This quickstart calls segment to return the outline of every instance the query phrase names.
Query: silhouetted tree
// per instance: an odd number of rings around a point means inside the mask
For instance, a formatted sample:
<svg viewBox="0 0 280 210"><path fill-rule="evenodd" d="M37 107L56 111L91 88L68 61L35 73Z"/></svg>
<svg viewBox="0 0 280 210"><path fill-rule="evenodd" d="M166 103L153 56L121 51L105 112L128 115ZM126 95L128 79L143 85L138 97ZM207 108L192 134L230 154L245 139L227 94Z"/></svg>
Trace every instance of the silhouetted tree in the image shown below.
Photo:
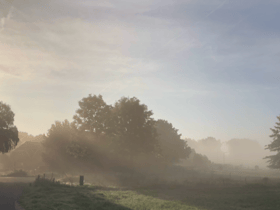
<svg viewBox="0 0 280 210"><path fill-rule="evenodd" d="M268 163L269 163L268 167L274 169L280 169L280 116L277 116L278 121L274 127L275 128L271 128L271 132L272 130L273 134L269 136L274 140L271 143L266 146L266 149L270 150L272 152L276 152L276 154L274 155L266 156L265 159L268 159Z"/></svg>
<svg viewBox="0 0 280 210"><path fill-rule="evenodd" d="M90 132L98 136L103 133L108 133L112 132L111 130L112 126L110 124L110 115L111 109L112 107L107 105L104 101L101 95L98 96L94 95L95 96L90 95L87 97L82 99L79 103L80 108L76 111L76 115L74 115L74 122L78 129L82 131L85 131Z"/></svg>
<svg viewBox="0 0 280 210"><path fill-rule="evenodd" d="M113 120L115 127L114 137L118 144L122 154L127 155L132 159L135 156L139 154L151 154L156 152L157 142L157 136L155 126L155 122L153 118L152 119L153 112L149 110L146 105L140 103L140 102L136 97L130 98L123 97L118 101L115 104L113 111Z"/></svg>
<svg viewBox="0 0 280 210"><path fill-rule="evenodd" d="M70 144L72 140L76 137L76 135L75 131L76 131L75 127L66 120L64 122L60 122L56 121L51 127L42 143L44 150L42 154L42 159L49 169L59 172L66 172L71 171L72 168L74 168L74 164L73 160L74 160L67 150L67 148Z"/></svg>
<svg viewBox="0 0 280 210"><path fill-rule="evenodd" d="M12 149L16 146L19 141L18 135L18 131L16 126L14 126L14 118L15 114L12 111L9 105L6 104L0 101L0 152L5 153L9 152Z"/></svg>
<svg viewBox="0 0 280 210"><path fill-rule="evenodd" d="M90 171L99 168L107 167L108 159L107 155L106 140L103 141L103 134L98 138L92 133L80 130L76 127L74 123L70 123L70 122L66 120L62 122L56 122L52 125L47 134L42 144L44 148L44 151L42 155L42 158L44 162L51 170L63 173L79 170L85 170Z"/></svg>
<svg viewBox="0 0 280 210"><path fill-rule="evenodd" d="M180 159L184 159L188 157L191 151L191 149L187 146L187 142L181 139L181 134L178 134L178 130L174 128L172 124L167 122L166 120L158 120L155 125L158 135L158 139L159 145L161 152L161 154L166 163L175 163L179 162Z"/></svg>
<svg viewBox="0 0 280 210"><path fill-rule="evenodd" d="M211 165L211 161L209 160L207 156L201 154L195 153L197 152L193 149L190 149L191 151L188 158L181 161L180 165L187 167L200 168L206 168L210 166Z"/></svg>

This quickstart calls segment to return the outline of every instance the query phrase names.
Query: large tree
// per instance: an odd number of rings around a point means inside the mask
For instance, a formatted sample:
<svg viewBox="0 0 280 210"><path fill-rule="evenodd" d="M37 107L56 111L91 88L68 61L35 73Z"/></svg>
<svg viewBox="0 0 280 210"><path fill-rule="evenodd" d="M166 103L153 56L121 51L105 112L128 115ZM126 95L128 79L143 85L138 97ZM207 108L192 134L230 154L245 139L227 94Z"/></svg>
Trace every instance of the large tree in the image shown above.
<svg viewBox="0 0 280 210"><path fill-rule="evenodd" d="M112 126L110 124L110 117L111 109L112 107L106 104L103 99L101 95L95 96L97 95L89 95L89 96L82 99L79 103L80 108L76 110L76 115L74 115L74 122L78 129L82 131L86 131L96 135L96 136L100 136L101 134L113 132L111 130Z"/></svg>
<svg viewBox="0 0 280 210"><path fill-rule="evenodd" d="M0 152L5 153L9 152L11 150L16 146L19 141L18 134L18 130L16 126L14 126L14 117L15 115L11 109L10 106L0 101Z"/></svg>
<svg viewBox="0 0 280 210"><path fill-rule="evenodd" d="M165 120L164 120L159 119L156 123L156 128L158 135L158 140L161 152L162 157L166 163L170 163L171 164L179 162L180 159L184 159L188 157L191 151L191 149L187 146L187 142L181 139L181 134L179 134L177 129L174 128L172 124Z"/></svg>
<svg viewBox="0 0 280 210"><path fill-rule="evenodd" d="M269 163L268 167L274 169L280 169L280 116L277 116L278 121L274 127L275 128L271 128L271 130L273 133L273 134L269 136L273 139L271 143L266 146L266 149L270 150L272 152L276 152L276 154L264 157L266 158L264 159L268 159L268 163Z"/></svg>
<svg viewBox="0 0 280 210"><path fill-rule="evenodd" d="M115 140L120 147L121 154L128 155L132 160L136 155L146 154L150 154L155 153L157 145L157 135L155 127L155 121L152 117L153 113L152 111L148 109L146 105L140 103L139 99L135 98L136 97L130 98L124 97L115 103L113 111L113 120L115 129L114 136Z"/></svg>

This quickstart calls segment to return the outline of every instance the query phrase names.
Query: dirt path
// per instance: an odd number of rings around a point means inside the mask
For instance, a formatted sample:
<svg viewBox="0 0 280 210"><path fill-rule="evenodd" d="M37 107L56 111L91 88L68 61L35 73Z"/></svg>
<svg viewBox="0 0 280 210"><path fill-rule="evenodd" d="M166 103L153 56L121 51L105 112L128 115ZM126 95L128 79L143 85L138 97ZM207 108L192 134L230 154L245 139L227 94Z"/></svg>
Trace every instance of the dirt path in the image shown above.
<svg viewBox="0 0 280 210"><path fill-rule="evenodd" d="M15 201L19 198L22 193L23 189L23 187L21 184L15 183L0 183L0 209L3 210L17 210L15 207Z"/></svg>

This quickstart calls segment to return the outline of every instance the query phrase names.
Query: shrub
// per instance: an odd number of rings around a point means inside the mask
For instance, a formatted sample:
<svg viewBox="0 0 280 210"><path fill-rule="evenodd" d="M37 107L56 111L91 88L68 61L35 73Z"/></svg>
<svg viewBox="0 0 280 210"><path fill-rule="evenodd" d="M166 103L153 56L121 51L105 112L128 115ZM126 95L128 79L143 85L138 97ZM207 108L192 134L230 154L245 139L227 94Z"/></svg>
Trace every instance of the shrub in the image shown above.
<svg viewBox="0 0 280 210"><path fill-rule="evenodd" d="M60 185L60 182L59 181L55 181L55 178L48 178L50 179L43 177L42 179L39 174L37 178L36 178L34 182L34 186L45 186L56 185Z"/></svg>
<svg viewBox="0 0 280 210"><path fill-rule="evenodd" d="M9 174L7 174L7 177L24 177L28 176L27 172L26 172L22 170L15 170L15 171Z"/></svg>

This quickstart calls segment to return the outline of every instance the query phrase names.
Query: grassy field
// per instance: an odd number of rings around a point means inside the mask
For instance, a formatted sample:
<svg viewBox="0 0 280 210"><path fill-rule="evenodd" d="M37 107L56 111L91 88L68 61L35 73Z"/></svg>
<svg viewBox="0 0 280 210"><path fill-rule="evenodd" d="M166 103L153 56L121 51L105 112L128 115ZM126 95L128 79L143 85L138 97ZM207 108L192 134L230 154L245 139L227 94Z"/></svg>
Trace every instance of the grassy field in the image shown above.
<svg viewBox="0 0 280 210"><path fill-rule="evenodd" d="M213 184L202 182L201 183L171 184L159 184L151 186L127 188L114 188L91 186L73 186L57 184L46 184L35 186L34 185L26 187L22 196L19 202L27 210L84 210L99 209L126 210L130 209L141 210L151 210L170 209L179 210L183 209L190 210L240 210L273 210L280 209L280 184L274 183L260 184L262 183L248 184L238 184L234 183L230 184Z"/></svg>

